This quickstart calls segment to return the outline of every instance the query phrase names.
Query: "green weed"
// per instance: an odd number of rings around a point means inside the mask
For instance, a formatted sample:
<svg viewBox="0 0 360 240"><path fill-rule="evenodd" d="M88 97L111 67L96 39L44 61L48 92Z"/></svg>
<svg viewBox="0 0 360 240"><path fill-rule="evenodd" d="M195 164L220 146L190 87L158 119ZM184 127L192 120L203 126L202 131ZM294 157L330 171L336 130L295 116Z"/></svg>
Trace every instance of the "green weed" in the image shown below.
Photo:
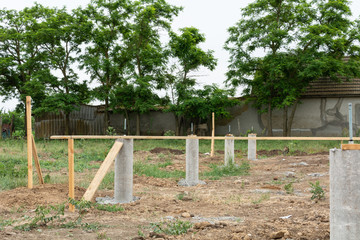
<svg viewBox="0 0 360 240"><path fill-rule="evenodd" d="M35 216L32 218L30 218L31 221L27 223L17 226L14 228L24 231L29 231L35 228L42 226L46 226L50 223L52 223L57 220L59 220L62 218L60 217L64 215L65 204L59 204L61 205L53 206L52 205L46 206L38 206L35 211Z"/></svg>
<svg viewBox="0 0 360 240"><path fill-rule="evenodd" d="M124 210L124 208L120 206L116 205L112 205L106 204L108 205L102 204L97 204L96 203L95 208L102 211L113 212L125 211Z"/></svg>
<svg viewBox="0 0 360 240"><path fill-rule="evenodd" d="M154 232L159 233L163 233L169 235L181 235L187 233L187 231L191 228L193 224L191 222L187 221L175 220L177 221L165 222L151 223L150 226L153 231Z"/></svg>
<svg viewBox="0 0 360 240"><path fill-rule="evenodd" d="M293 194L294 190L293 186L293 182L291 182L289 183L284 185L284 188L287 194Z"/></svg>
<svg viewBox="0 0 360 240"><path fill-rule="evenodd" d="M267 200L271 199L270 198L270 194L268 193L264 194L262 194L259 199L255 200L252 201L253 204L259 204L264 201Z"/></svg>
<svg viewBox="0 0 360 240"><path fill-rule="evenodd" d="M325 193L323 189L320 185L319 181L315 181L317 182L315 184L310 182L311 189L310 192L312 193L311 200L318 199L318 200L325 199Z"/></svg>

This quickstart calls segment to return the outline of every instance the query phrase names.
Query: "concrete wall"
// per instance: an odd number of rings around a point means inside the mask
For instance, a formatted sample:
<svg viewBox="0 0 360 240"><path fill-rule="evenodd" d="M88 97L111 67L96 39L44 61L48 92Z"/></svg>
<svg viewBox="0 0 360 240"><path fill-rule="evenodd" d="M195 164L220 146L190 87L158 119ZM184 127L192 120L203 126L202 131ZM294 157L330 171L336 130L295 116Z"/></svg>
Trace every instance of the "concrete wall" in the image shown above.
<svg viewBox="0 0 360 240"><path fill-rule="evenodd" d="M360 127L360 98L308 98L301 101L297 108L292 127L292 136L348 136L348 103L353 103L353 122L354 136L358 136ZM220 136L228 135L229 125L231 126L231 133L236 136L245 135L250 131L256 132L258 136L267 135L267 114L260 114L252 105L252 103L243 103L230 109L232 118L228 119L216 119L216 124L215 135ZM105 134L103 128L104 120L104 113L97 110L97 107L89 106L84 106L79 109L81 110L71 113L71 130L74 130L74 134L79 134L100 135ZM171 113L165 113L161 111L152 111L152 112L141 115L141 135L162 135L168 130L175 131L175 116ZM36 131L36 137L47 138L52 135L64 135L64 114L48 114L41 117L37 117L35 125ZM273 132L275 136L282 136L283 111L276 109L273 113ZM123 114L114 113L110 115L110 123L116 130L116 134L124 134L124 118ZM135 134L136 130L136 114L131 112L129 121L131 134ZM206 133L210 135L211 129ZM190 122L186 125L190 128ZM289 116L291 109L289 109Z"/></svg>
<svg viewBox="0 0 360 240"><path fill-rule="evenodd" d="M353 103L353 130L354 136L359 135L360 123L360 98L309 98L307 99L303 99L297 107L292 127L292 136L348 136L348 103ZM259 114L257 110L252 107L252 103L234 107L231 111L233 117L232 119L217 121L216 131L216 135L223 135L227 133L228 125L231 125L232 133L237 136L241 135L245 135L247 131L252 129L259 135L266 135L267 118L267 114ZM275 110L273 113L273 132L275 136L282 136L283 112L282 110ZM290 115L292 109L289 109L288 115Z"/></svg>

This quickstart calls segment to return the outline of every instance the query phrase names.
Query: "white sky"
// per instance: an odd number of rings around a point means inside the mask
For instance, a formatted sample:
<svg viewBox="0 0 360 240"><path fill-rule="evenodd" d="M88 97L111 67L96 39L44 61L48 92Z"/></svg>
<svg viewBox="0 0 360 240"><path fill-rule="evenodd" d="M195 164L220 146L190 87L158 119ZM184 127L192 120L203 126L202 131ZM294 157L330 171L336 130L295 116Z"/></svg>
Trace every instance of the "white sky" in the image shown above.
<svg viewBox="0 0 360 240"><path fill-rule="evenodd" d="M229 55L223 48L225 42L228 36L227 29L235 24L240 18L240 9L246 6L254 0L251 0L171 0L167 0L169 3L184 7L184 9L177 18L174 19L173 26L173 30L185 27L192 26L198 28L206 37L206 43L202 44L203 49L210 49L215 51L215 56L218 60L218 64L216 68L213 72L205 70L201 70L195 74L200 76L197 81L203 84L209 84L216 83L221 86L226 79L225 74L227 70L228 60ZM45 6L55 7L61 7L66 6L69 10L80 6L86 6L91 0L37 0L37 2ZM32 6L35 1L29 0L0 0L0 8L14 9L19 10ZM15 100L3 103L0 95L0 109L7 110L13 110L16 104ZM354 18L360 16L360 1L354 0L351 6ZM86 76L81 77L86 79Z"/></svg>

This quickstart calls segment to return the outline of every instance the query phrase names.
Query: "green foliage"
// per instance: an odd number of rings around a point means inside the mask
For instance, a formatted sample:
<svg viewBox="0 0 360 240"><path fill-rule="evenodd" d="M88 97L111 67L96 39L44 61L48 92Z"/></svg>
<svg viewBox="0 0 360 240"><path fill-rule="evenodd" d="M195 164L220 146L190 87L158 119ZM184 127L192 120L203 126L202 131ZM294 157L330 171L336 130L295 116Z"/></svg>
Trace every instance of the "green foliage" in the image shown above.
<svg viewBox="0 0 360 240"><path fill-rule="evenodd" d="M10 226L14 223L16 222L16 220L8 219L7 219L0 218L0 231L2 231L4 227L9 226Z"/></svg>
<svg viewBox="0 0 360 240"><path fill-rule="evenodd" d="M60 217L64 215L65 204L59 204L61 205L53 206L52 205L46 206L38 206L35 211L36 215L32 218L30 222L18 226L15 228L21 230L25 231L29 231L35 228L37 228L41 226L46 226L50 223L52 223L56 221L56 220L60 220L62 218Z"/></svg>
<svg viewBox="0 0 360 240"><path fill-rule="evenodd" d="M284 188L287 194L293 194L294 190L293 186L293 182L290 182L286 184L285 183Z"/></svg>
<svg viewBox="0 0 360 240"><path fill-rule="evenodd" d="M204 177L219 177L234 176L249 175L250 165L248 161L242 161L240 166L231 163L226 166L220 166L213 164L209 166L213 169L211 171L202 173L201 175Z"/></svg>
<svg viewBox="0 0 360 240"><path fill-rule="evenodd" d="M107 128L106 134L107 132L107 136L108 135L112 136L117 135L116 132L115 128L110 126Z"/></svg>
<svg viewBox="0 0 360 240"><path fill-rule="evenodd" d="M108 204L107 205L101 204L97 204L96 203L95 208L102 211L113 212L117 212L124 211L124 208L120 206L116 205L112 205Z"/></svg>
<svg viewBox="0 0 360 240"><path fill-rule="evenodd" d="M294 105L293 111L295 111L301 95L306 89L310 82L326 76L335 81L349 80L360 76L359 61L359 49L357 42L359 38L358 23L350 21L351 12L349 8L349 1L336 0L332 1L324 0L315 1L299 0L270 1L264 0L257 0L242 9L242 19L234 26L228 29L229 35L225 47L230 53L230 63L227 75L227 84L234 86L245 85L244 93L255 97L255 106L262 112L271 113L274 108L284 109L285 121L283 125L283 132L286 133L291 127L293 112L288 116L288 107ZM272 136L272 127L271 118L268 120L268 134ZM256 56L256 51L263 51L264 55L260 57ZM345 56L350 56L349 60L344 61Z"/></svg>
<svg viewBox="0 0 360 240"><path fill-rule="evenodd" d="M311 198L312 200L316 199L320 200L325 199L325 193L323 189L320 185L320 182L318 181L316 181L315 184L310 182L311 189L310 191L312 194Z"/></svg>
<svg viewBox="0 0 360 240"><path fill-rule="evenodd" d="M165 130L164 136L175 136L175 132L171 130L167 130L166 132Z"/></svg>
<svg viewBox="0 0 360 240"><path fill-rule="evenodd" d="M165 222L151 223L150 226L153 231L157 233L163 233L169 235L181 235L187 233L190 228L191 228L193 224L190 222L186 221L176 220L177 221Z"/></svg>
<svg viewBox="0 0 360 240"><path fill-rule="evenodd" d="M260 198L257 199L252 201L252 203L256 205L256 204L260 204L262 202L270 199L270 194L268 193L264 194L263 193L260 197Z"/></svg>

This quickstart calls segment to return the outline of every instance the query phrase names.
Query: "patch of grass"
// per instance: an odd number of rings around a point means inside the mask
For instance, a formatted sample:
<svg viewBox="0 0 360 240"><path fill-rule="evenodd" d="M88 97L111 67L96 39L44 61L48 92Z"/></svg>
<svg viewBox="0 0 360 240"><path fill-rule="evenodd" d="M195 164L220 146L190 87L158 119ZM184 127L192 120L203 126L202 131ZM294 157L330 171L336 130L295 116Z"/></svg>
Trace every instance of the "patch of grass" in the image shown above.
<svg viewBox="0 0 360 240"><path fill-rule="evenodd" d="M159 163L156 165L160 168L166 168L168 166L173 165L173 163L171 159L167 159L164 163Z"/></svg>
<svg viewBox="0 0 360 240"><path fill-rule="evenodd" d="M151 223L150 226L153 231L154 232L159 233L163 233L169 235L181 235L187 233L188 231L193 225L191 222L187 221L175 220L177 221L165 222Z"/></svg>
<svg viewBox="0 0 360 240"><path fill-rule="evenodd" d="M248 161L242 161L240 165L238 166L234 164L230 164L226 166L221 166L213 164L210 165L211 171L202 173L201 176L209 178L211 177L214 178L219 178L229 176L234 176L249 175L250 165Z"/></svg>
<svg viewBox="0 0 360 240"><path fill-rule="evenodd" d="M252 203L255 204L260 204L262 202L270 199L270 194L268 193L264 193L266 194L262 194L259 199L253 200Z"/></svg>
<svg viewBox="0 0 360 240"><path fill-rule="evenodd" d="M7 226L11 226L12 224L16 222L16 220L8 219L6 219L0 218L0 231L4 229L3 228Z"/></svg>
<svg viewBox="0 0 360 240"><path fill-rule="evenodd" d="M102 211L113 212L117 212L124 211L124 208L123 207L118 205L104 204L97 204L96 203L95 208Z"/></svg>
<svg viewBox="0 0 360 240"><path fill-rule="evenodd" d="M176 170L174 171L165 171L160 169L161 164L148 164L138 161L137 160L134 164L134 174L141 176L142 175L158 178L178 178L185 177L185 172Z"/></svg>

